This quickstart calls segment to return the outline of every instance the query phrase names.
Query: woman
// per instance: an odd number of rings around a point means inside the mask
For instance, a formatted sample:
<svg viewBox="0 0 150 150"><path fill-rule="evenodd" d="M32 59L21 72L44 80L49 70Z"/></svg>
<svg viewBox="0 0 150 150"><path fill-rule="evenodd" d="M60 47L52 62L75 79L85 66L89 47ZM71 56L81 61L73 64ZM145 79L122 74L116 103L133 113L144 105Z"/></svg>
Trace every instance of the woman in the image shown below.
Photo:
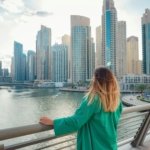
<svg viewBox="0 0 150 150"><path fill-rule="evenodd" d="M53 125L54 127L54 131L56 136L74 132L78 130L77 139L77 150L117 150L117 126L122 110L122 105L119 99L120 95L120 93L116 78L115 77L108 68L97 68L95 71L92 83L89 89L89 91L83 98L83 100L80 106L76 111L75 114L69 117L52 120L47 117L42 117L39 122L45 125Z"/></svg>

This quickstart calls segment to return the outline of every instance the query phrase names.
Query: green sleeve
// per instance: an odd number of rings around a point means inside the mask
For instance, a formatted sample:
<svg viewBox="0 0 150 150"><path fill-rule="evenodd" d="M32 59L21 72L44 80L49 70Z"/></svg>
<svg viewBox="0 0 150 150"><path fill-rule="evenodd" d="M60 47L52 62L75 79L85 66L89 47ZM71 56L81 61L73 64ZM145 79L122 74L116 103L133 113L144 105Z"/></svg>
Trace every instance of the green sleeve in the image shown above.
<svg viewBox="0 0 150 150"><path fill-rule="evenodd" d="M120 118L123 110L123 106L121 101L121 99L118 107L117 110L117 114L118 122Z"/></svg>
<svg viewBox="0 0 150 150"><path fill-rule="evenodd" d="M73 115L65 118L55 119L53 123L54 123L54 129L55 135L60 135L74 132L81 128L91 117L96 111L99 105L99 101L94 99L94 102L90 104L88 104L88 102L87 98L84 98L80 106Z"/></svg>
<svg viewBox="0 0 150 150"><path fill-rule="evenodd" d="M123 107L121 99L120 102L118 109L119 109L120 116L123 110Z"/></svg>

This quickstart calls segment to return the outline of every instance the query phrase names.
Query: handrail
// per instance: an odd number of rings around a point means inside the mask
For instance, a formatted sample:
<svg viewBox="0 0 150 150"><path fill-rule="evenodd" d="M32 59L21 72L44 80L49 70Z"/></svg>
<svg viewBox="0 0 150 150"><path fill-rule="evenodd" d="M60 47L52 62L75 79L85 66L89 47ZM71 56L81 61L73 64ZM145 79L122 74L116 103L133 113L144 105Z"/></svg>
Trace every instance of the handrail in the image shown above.
<svg viewBox="0 0 150 150"><path fill-rule="evenodd" d="M0 129L0 140L4 140L17 137L21 136L28 135L36 133L45 131L53 129L53 127L51 126L47 126L39 124L32 124L34 125L30 125L18 127L5 129ZM126 114L139 111L143 111L150 110L150 104L146 104L148 105L134 106L128 108L124 108L123 113L124 114Z"/></svg>
<svg viewBox="0 0 150 150"><path fill-rule="evenodd" d="M0 140L5 140L14 138L18 137L32 134L41 132L53 129L53 126L49 126L38 124L32 124L34 125L30 125L18 127L5 129L0 129ZM134 106L128 108L124 108L123 111L123 113L122 118L125 114L137 112L143 112L143 110L145 115L145 111L146 111L150 112L150 104L146 104L148 105ZM29 142L20 143L14 147L22 148L21 147L22 145L27 146L37 143L45 141L52 139L59 138L57 137L53 135L54 136L50 135L52 136L44 137L39 139L28 141ZM4 145L0 145L0 150L1 148ZM7 148L7 146L4 148L9 149L9 145ZM10 144L10 147L13 147L13 145L11 146ZM62 135L65 136L67 135ZM127 139L126 141L128 141ZM131 117L130 118L131 120Z"/></svg>
<svg viewBox="0 0 150 150"><path fill-rule="evenodd" d="M4 140L17 137L21 136L28 135L36 133L45 131L53 129L53 127L51 126L47 126L39 124L32 124L34 125L30 125L18 127L5 129L1 129L0 132L0 140Z"/></svg>
<svg viewBox="0 0 150 150"><path fill-rule="evenodd" d="M146 111L150 111L150 104L145 104L147 105L143 104L145 105L133 106L128 108L124 108L123 113L124 114L135 112Z"/></svg>

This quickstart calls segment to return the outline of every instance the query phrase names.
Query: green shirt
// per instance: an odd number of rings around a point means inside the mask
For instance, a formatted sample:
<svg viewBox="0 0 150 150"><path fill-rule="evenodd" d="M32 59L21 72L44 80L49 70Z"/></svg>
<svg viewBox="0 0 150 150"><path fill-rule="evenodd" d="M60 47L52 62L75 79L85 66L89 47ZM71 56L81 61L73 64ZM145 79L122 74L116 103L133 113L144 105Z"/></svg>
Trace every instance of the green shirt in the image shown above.
<svg viewBox="0 0 150 150"><path fill-rule="evenodd" d="M115 112L105 112L99 100L99 96L95 96L93 103L89 104L87 98L84 97L82 102L80 106L72 116L64 118L56 119L54 121L54 131L56 136L71 133L77 131L78 131L77 138L77 150L117 150L117 126L122 110L122 106L121 102Z"/></svg>

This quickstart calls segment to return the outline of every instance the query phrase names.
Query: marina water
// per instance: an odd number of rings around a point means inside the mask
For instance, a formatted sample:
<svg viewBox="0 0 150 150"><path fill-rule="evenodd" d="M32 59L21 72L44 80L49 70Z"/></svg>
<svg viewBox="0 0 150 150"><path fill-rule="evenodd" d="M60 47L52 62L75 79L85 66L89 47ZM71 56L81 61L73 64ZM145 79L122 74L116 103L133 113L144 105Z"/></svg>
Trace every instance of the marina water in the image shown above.
<svg viewBox="0 0 150 150"><path fill-rule="evenodd" d="M80 103L84 94L85 93L67 92L62 92L58 90L60 89L33 89L18 87L11 88L9 87L2 87L0 90L0 129L2 129L21 126L26 125L34 124L38 123L40 117L43 116L49 116L50 118L63 117L67 116L72 114Z"/></svg>

